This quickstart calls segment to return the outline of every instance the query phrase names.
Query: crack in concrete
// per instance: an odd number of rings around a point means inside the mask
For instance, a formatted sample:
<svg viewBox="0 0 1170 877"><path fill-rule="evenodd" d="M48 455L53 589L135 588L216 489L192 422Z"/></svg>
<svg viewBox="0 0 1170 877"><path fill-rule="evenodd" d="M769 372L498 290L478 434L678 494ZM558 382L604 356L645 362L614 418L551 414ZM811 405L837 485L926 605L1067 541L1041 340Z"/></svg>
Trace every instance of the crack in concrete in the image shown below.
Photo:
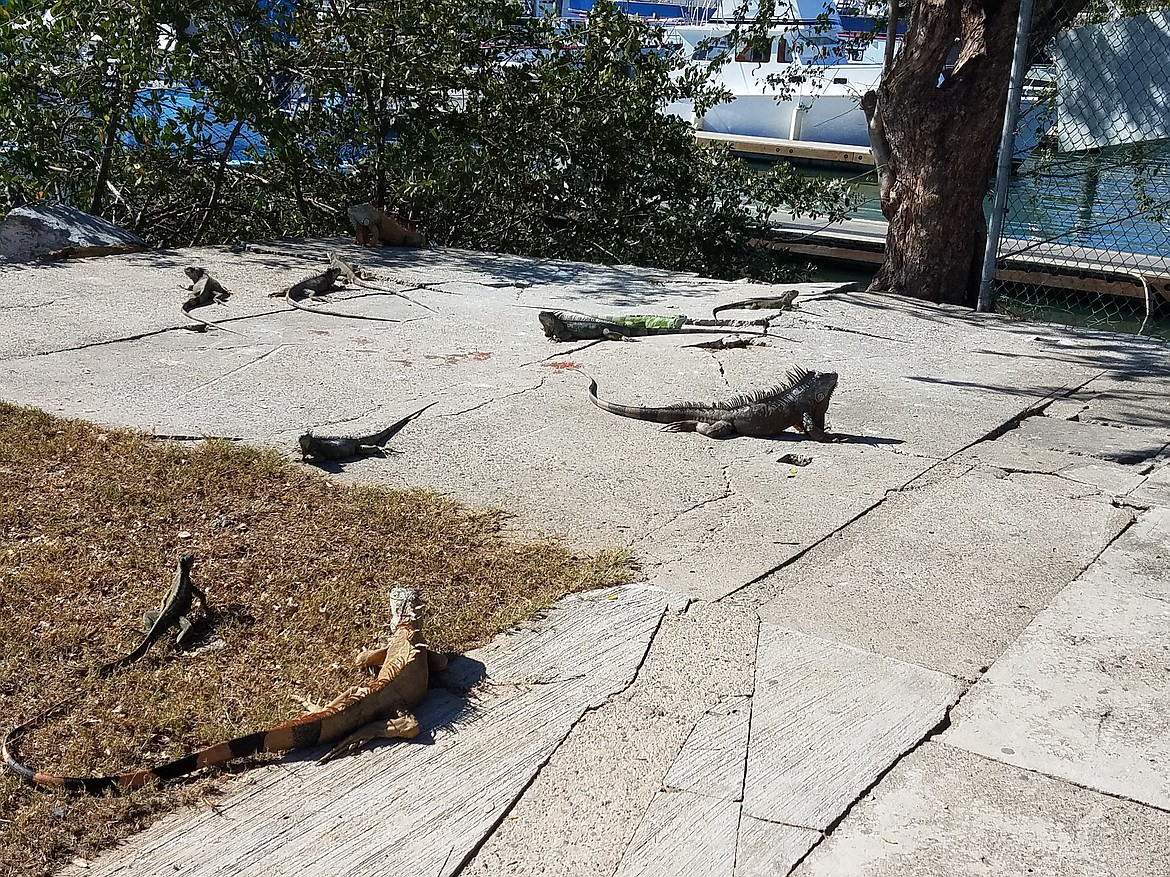
<svg viewBox="0 0 1170 877"><path fill-rule="evenodd" d="M459 877L511 813L519 802L541 775L544 770L586 716L601 709L627 692L637 681L647 660L654 642L661 631L663 622L667 614L665 609L660 615L653 631L648 638L643 652L625 685L611 693L595 705L587 705L578 716L569 726L564 735L551 746L545 758L538 763L530 778L515 794L502 810L500 815L481 835L479 839L463 857L450 873L450 877ZM620 856L617 865L620 867Z"/></svg>
<svg viewBox="0 0 1170 877"><path fill-rule="evenodd" d="M0 311L11 310L31 310L51 306L57 303L56 299L46 301L37 303L23 303L0 305Z"/></svg>
<svg viewBox="0 0 1170 877"><path fill-rule="evenodd" d="M807 328L842 332L870 338L898 343L906 344L911 342L906 340L839 326L827 323L818 324L804 318L799 315L795 315L798 320Z"/></svg>
<svg viewBox="0 0 1170 877"><path fill-rule="evenodd" d="M554 358L568 356L589 348L601 343L605 339L597 339L567 350L559 350L540 359L522 363L517 367L522 368L534 365L545 363ZM581 369L574 369L579 371Z"/></svg>
<svg viewBox="0 0 1170 877"><path fill-rule="evenodd" d="M69 347L5 356L0 356L0 361L11 361L34 357L48 356L136 341L172 332L182 331L203 334L198 327L188 323L180 325L169 326L115 338L89 342ZM226 318L216 321L216 325L209 327L213 332L218 324L234 323L287 312L287 309L282 308L277 310L265 311L259 313Z"/></svg>
<svg viewBox="0 0 1170 877"><path fill-rule="evenodd" d="M913 484L941 466L983 442L995 440L1018 426L1025 418L1040 414L1055 401L1072 395L1108 371L1101 371L1080 384L1073 387L1051 392L1038 403L1030 406L981 437L972 441L943 458L934 462L899 486L888 489L883 496L829 532L785 560L725 594L719 601L728 600L746 589L763 581L777 572L800 561L811 551L844 531L885 503L891 496L913 489ZM976 467L971 465L958 478Z"/></svg>
<svg viewBox="0 0 1170 877"><path fill-rule="evenodd" d="M180 400L227 378L258 363L265 358L282 350L289 345L279 344L247 362L190 389L178 395L175 400Z"/></svg>
<svg viewBox="0 0 1170 877"><path fill-rule="evenodd" d="M530 386L499 396L492 396L487 399L468 408L452 412L440 413L433 415L436 417L452 417L470 413L495 402L541 389L547 380L549 376L543 376L536 385Z"/></svg>
<svg viewBox="0 0 1170 877"><path fill-rule="evenodd" d="M1136 805L1170 815L1170 808L1144 801L1119 793L1107 791L1084 784L1072 779L1045 771L1027 767L993 758L986 755L949 744L941 740L939 744L958 750L994 764L1006 766L1040 776L1098 795Z"/></svg>
<svg viewBox="0 0 1170 877"><path fill-rule="evenodd" d="M830 822L813 845L785 872L790 875L823 844L865 798L908 756L915 752L923 745L943 733L950 727L952 710L958 705L964 695L971 689L969 685L945 708L942 718L919 739L898 755L848 804L840 814Z"/></svg>
<svg viewBox="0 0 1170 877"><path fill-rule="evenodd" d="M656 534L677 523L681 518L706 506L729 499L735 492L729 476L729 470L735 463L727 463L720 467L724 488L722 492L717 495L708 497L695 503L680 511L669 519L647 530L633 545L639 545ZM678 556L675 560L681 560L686 554Z"/></svg>
<svg viewBox="0 0 1170 877"><path fill-rule="evenodd" d="M152 433L149 437L153 440L183 442L200 442L208 440L235 442L243 442L247 440L242 437L202 435L188 435L164 434Z"/></svg>
<svg viewBox="0 0 1170 877"><path fill-rule="evenodd" d="M748 714L747 718L748 726L744 746L744 770L741 781L738 799L740 805L737 816L736 837L736 843L732 866L732 874L737 874L739 870L739 855L740 845L739 840L745 813L745 803L747 780L748 759L751 751L751 739L752 719L754 712L758 670L758 659L759 637L762 622L757 613L755 631L755 641L751 652L756 658L752 663L751 691L747 696L748 706Z"/></svg>

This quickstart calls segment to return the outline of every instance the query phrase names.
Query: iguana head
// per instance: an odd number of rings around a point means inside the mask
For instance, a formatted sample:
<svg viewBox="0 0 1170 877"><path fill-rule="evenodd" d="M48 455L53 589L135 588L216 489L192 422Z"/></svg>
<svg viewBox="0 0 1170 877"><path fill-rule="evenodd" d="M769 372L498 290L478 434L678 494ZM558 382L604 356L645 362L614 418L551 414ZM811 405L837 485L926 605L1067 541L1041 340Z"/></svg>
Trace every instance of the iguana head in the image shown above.
<svg viewBox="0 0 1170 877"><path fill-rule="evenodd" d="M392 612L391 629L396 630L405 622L414 622L421 621L425 606L417 589L405 587L395 587L390 592L389 598Z"/></svg>
<svg viewBox="0 0 1170 877"><path fill-rule="evenodd" d="M827 412L831 396L838 382L838 374L834 372L813 372L805 388L802 392L814 421L821 429L825 428Z"/></svg>
<svg viewBox="0 0 1170 877"><path fill-rule="evenodd" d="M568 341L573 340L573 336L565 324L556 313L549 311L541 311L538 315L538 319L543 329L546 336L551 339L559 341Z"/></svg>
<svg viewBox="0 0 1170 877"><path fill-rule="evenodd" d="M303 458L314 455L316 448L316 441L311 429L299 436L298 442Z"/></svg>

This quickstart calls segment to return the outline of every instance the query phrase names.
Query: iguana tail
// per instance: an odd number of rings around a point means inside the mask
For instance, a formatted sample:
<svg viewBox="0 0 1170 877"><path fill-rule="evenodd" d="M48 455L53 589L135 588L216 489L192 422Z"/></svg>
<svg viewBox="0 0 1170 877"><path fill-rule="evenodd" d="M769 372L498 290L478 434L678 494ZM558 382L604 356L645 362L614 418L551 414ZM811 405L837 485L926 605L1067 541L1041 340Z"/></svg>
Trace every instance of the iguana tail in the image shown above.
<svg viewBox="0 0 1170 877"><path fill-rule="evenodd" d="M403 321L398 319L351 313L342 312L321 308L315 308L304 305L300 303L286 292L284 296L287 302L295 308L314 314L331 316L352 319L358 319L372 321L394 323L399 323Z"/></svg>
<svg viewBox="0 0 1170 877"><path fill-rule="evenodd" d="M597 383L592 378L589 389L589 397L593 404L605 411L624 417L666 424L699 419L702 413L695 408L690 406L644 407L638 406L628 406L599 399L597 395Z"/></svg>
<svg viewBox="0 0 1170 877"><path fill-rule="evenodd" d="M152 768L137 769L116 775L97 777L78 777L62 776L38 771L20 762L15 755L14 746L34 725L60 712L74 700L75 696L59 703L40 715L14 728L5 735L0 753L7 768L30 783L45 788L98 794L129 791L156 782L172 781L202 769L223 765L232 760L265 752L281 752L333 742L353 731L354 721L343 714L348 706L389 683L384 680L376 680L361 689L354 688L322 710L306 714L269 728L216 744L183 757Z"/></svg>
<svg viewBox="0 0 1170 877"><path fill-rule="evenodd" d="M391 438L408 423L438 402L432 402L419 408L395 422L382 431L361 438L360 442L364 444L380 446Z"/></svg>

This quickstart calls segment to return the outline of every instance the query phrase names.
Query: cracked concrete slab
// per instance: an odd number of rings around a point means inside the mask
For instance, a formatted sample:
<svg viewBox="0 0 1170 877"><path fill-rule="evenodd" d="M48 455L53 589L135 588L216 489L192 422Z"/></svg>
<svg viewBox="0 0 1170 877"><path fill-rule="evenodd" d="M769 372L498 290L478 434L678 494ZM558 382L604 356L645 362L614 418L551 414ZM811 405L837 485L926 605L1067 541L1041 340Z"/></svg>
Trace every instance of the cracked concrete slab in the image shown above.
<svg viewBox="0 0 1170 877"><path fill-rule="evenodd" d="M1170 810L1170 509L1148 511L1078 579L1061 592L971 690L954 713L954 724L943 739L948 743L994 759L1066 779L1081 785Z"/></svg>
<svg viewBox="0 0 1170 877"><path fill-rule="evenodd" d="M906 757L848 815L842 823L793 871L793 877L932 877L943 874L958 877L1118 877L1158 877L1170 872L1170 814L1108 796L990 760L943 744L930 741Z"/></svg>
<svg viewBox="0 0 1170 877"><path fill-rule="evenodd" d="M726 480L724 489L661 523L655 522L633 547L644 560L650 581L705 599L719 599L745 583L766 574L826 536L829 527L840 526L881 501L888 490L919 475L929 463L861 445L806 447L784 442L766 454L737 451L731 442L711 446L712 466L719 466ZM790 451L813 458L806 467L791 467L778 462L779 455ZM818 525L810 519L809 509L817 508L824 521Z"/></svg>
<svg viewBox="0 0 1170 877"><path fill-rule="evenodd" d="M183 873L193 875L234 874L361 875L399 871L440 875L454 874L511 805L584 712L623 689L633 678L671 597L659 589L631 586L567 598L549 611L544 623L512 632L506 639L456 660L449 681L466 683L485 676L487 684L470 705L452 693L434 690L417 712L421 724L432 731L432 744L390 743L353 757L319 765L303 756L252 772L211 810L173 814L87 865L84 873L96 875ZM290 794L290 786L313 789L313 795Z"/></svg>
<svg viewBox="0 0 1170 877"><path fill-rule="evenodd" d="M1033 417L1026 420L1000 440L1012 445L1052 450L1124 464L1141 463L1155 458L1170 445L1170 438L1165 430L1113 426L1064 420L1052 417Z"/></svg>
<svg viewBox="0 0 1170 877"><path fill-rule="evenodd" d="M786 877L792 869L823 836L819 831L760 820L744 814L740 822L735 873L735 877Z"/></svg>
<svg viewBox="0 0 1170 877"><path fill-rule="evenodd" d="M710 711L725 709L729 699L751 696L757 624L754 614L718 604L697 603L682 615L667 614L633 686L583 718L463 872L467 875L613 875L656 795L663 791L665 781L693 730Z"/></svg>
<svg viewBox="0 0 1170 877"><path fill-rule="evenodd" d="M1170 431L1170 393L1164 380L1131 373L1123 373L1098 377L1079 392L1049 408L1050 416L1100 424L1158 430L1165 432Z"/></svg>
<svg viewBox="0 0 1170 877"><path fill-rule="evenodd" d="M176 838L190 838L205 874L211 850L228 849L232 873L365 873L393 869L418 873L610 875L665 867L674 857L716 874L784 874L822 837L819 829L770 821L740 799L757 800L790 750L767 742L802 689L811 721L791 729L824 753L846 748L817 778L821 792L793 791L792 816L824 828L905 748L921 738L953 680L925 668L974 679L1129 519L1103 492L1135 505L1170 492L1170 469L1125 466L1020 441L1021 428L992 443L978 441L1038 407L1063 416L1131 438L1158 432L1167 367L1164 346L1129 337L1008 321L910 301L801 284L800 310L779 315L765 347L714 352L692 347L707 336L652 337L632 344L555 344L544 337L534 316L542 305L596 313L676 312L707 317L713 304L777 291L648 269L597 266L448 250L360 250L337 240L112 258L20 272L22 287L2 300L8 324L0 332L0 386L5 399L105 423L176 435L226 435L291 451L295 435L308 426L355 434L376 429L429 401L437 403L391 442L391 455L331 467L341 478L395 486L428 487L516 512L516 527L560 534L583 544L630 545L669 606L686 605L680 595L735 598L666 615L634 683L619 695L652 632L640 627L605 660L605 618L565 631L560 610L476 653L491 673L471 714L455 693L436 691L423 722L437 727L434 746L379 749L320 775L310 764L249 772L224 817L184 814L130 842L142 861L169 873ZM838 371L842 379L828 417L849 442L820 445L798 439L713 441L600 412L584 396L590 374L615 402L676 402L772 386L792 364ZM344 256L367 265L428 308L365 290L339 293L330 308L409 320L392 324L297 312L265 294L303 276L339 243ZM205 264L236 293L228 306L204 311L244 335L178 332L183 264ZM818 655L818 672L773 697L753 696L759 608L766 621L797 629L784 635L819 647L763 656L768 678L784 679ZM439 794L387 822L384 801L410 798L421 773ZM476 681L475 665L457 661L447 683L458 688ZM857 735L831 728L866 702ZM806 468L778 463L789 451L813 458ZM312 772L314 795L288 793ZM821 848L829 847L857 814L852 811ZM82 281L102 276L96 296ZM1090 451L1099 435L1079 433Z"/></svg>
<svg viewBox="0 0 1170 877"><path fill-rule="evenodd" d="M739 803L685 791L660 791L654 797L613 877L674 877L680 873L732 877L735 862L740 812Z"/></svg>
<svg viewBox="0 0 1170 877"><path fill-rule="evenodd" d="M1079 498L1085 488L1065 480L1025 474L1000 477L980 468L948 474L944 469L888 499L841 535L819 545L796 563L735 594L736 603L759 606L761 619L972 680L1004 650L1042 607L1084 568L1130 519L1129 512L1112 507L1106 498Z"/></svg>
<svg viewBox="0 0 1170 877"><path fill-rule="evenodd" d="M744 795L744 813L758 819L821 831L825 831L876 778L937 725L964 688L950 676L763 623L760 628L756 683Z"/></svg>
<svg viewBox="0 0 1170 877"><path fill-rule="evenodd" d="M684 791L730 801L742 801L744 789L744 778L752 700L746 696L732 696L719 703L696 723L662 782L665 791Z"/></svg>

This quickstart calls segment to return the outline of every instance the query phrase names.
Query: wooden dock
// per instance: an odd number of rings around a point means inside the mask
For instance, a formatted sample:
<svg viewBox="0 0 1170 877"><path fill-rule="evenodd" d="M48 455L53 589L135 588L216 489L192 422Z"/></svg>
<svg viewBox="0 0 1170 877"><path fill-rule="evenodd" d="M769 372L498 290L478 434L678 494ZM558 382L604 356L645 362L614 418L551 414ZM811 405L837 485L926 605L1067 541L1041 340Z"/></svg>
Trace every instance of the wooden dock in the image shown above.
<svg viewBox="0 0 1170 877"><path fill-rule="evenodd" d="M997 280L1086 292L1110 294L1145 299L1148 294L1157 293L1170 302L1170 258L1137 253L1119 253L1083 247L1003 238L1001 250L1010 253L997 273ZM868 267L878 266L884 259L886 223L882 221L851 219L841 223L827 224L776 213L772 218L786 247L792 252L820 262Z"/></svg>
<svg viewBox="0 0 1170 877"><path fill-rule="evenodd" d="M870 148L866 147L808 141L801 141L703 131L695 131L695 138L702 142L726 144L733 153L748 157L775 159L782 158L850 167L873 168L875 164Z"/></svg>

